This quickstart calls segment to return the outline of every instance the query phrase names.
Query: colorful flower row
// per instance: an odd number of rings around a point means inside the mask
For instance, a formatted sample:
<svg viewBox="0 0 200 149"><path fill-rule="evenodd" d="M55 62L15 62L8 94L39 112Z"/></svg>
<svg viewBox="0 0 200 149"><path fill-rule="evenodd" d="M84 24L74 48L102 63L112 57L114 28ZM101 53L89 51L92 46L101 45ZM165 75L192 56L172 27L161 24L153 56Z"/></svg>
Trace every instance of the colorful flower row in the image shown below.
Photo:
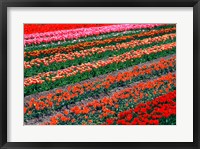
<svg viewBox="0 0 200 149"><path fill-rule="evenodd" d="M91 36L84 38L80 38L77 40L62 41L51 43L37 45L25 47L25 52L28 52L38 50L51 49L61 47L65 47L69 46L79 48L83 47L84 48L87 44L87 47L92 46L98 46L100 41L104 40L104 42L112 42L111 39L113 39L113 40L118 37L118 41L122 36L133 39L139 39L143 37L153 37L157 35L161 35L165 33L173 33L176 31L176 27L173 25L167 25L165 26L161 26L155 27L152 29L145 29L133 30L122 32L114 32L97 36ZM125 39L123 38L122 38L123 40ZM90 45L91 44L93 45ZM72 45L74 46L71 46Z"/></svg>
<svg viewBox="0 0 200 149"><path fill-rule="evenodd" d="M117 118L120 113L121 112L135 107L139 104L137 103L147 102L157 97L175 90L176 82L176 75L174 74L170 74L170 73L166 75L151 81L146 82L142 82L114 93L111 97L103 97L102 99L98 100L94 100L85 104L80 104L82 105L72 107L69 109L64 109L62 113L59 113L60 116L56 115L51 117L50 121L42 123L46 125L71 124L104 124L108 124L108 120L112 119L113 118ZM139 113L140 109L136 107L137 112ZM156 101L152 101L153 104L157 103L157 98Z"/></svg>
<svg viewBox="0 0 200 149"><path fill-rule="evenodd" d="M123 125L159 125L159 121L161 121L163 117L164 118L166 119L173 115L176 115L176 101L175 103L176 95L176 90L174 91L169 93L162 96L160 96L151 101L147 101L146 103L139 103L134 109L130 109L126 111L120 112L118 115L118 117L112 118L110 118L106 120L106 124L110 125L114 124Z"/></svg>
<svg viewBox="0 0 200 149"><path fill-rule="evenodd" d="M108 26L113 24L24 24L24 34L27 34L40 33L53 31L62 30L67 30L79 28L84 28L95 27Z"/></svg>
<svg viewBox="0 0 200 149"><path fill-rule="evenodd" d="M166 44L159 46L154 46L150 48L146 49L143 49L135 51L127 52L121 55L117 56L110 57L106 60L101 60L91 63L84 63L80 65L74 66L61 70L60 70L53 72L40 73L37 75L33 77L29 77L24 79L24 86L29 86L35 84L41 84L45 82L46 81L53 81L53 82L59 79L65 78L76 75L78 73L83 74L81 73L93 71L91 70L93 69L97 69L101 67L104 67L113 63L123 63L127 61L127 60L139 58L143 56L144 55L149 55L153 53L157 53L163 51L170 50L177 46L175 42L167 44Z"/></svg>
<svg viewBox="0 0 200 149"><path fill-rule="evenodd" d="M60 47L55 48L51 48L43 50L38 50L26 52L24 52L24 56L25 58L36 57L43 55L45 56L46 55L59 53L64 52L70 52L76 50L83 50L86 48L90 47L107 45L113 44L117 42L126 42L139 37L139 38L144 37L151 37L151 38L157 35L161 35L165 33L169 33L174 31L177 28L171 28L167 29L155 30L147 32L142 32L138 34L133 34L125 36L113 37L108 39L102 40L96 40L88 42L81 42L73 45L69 45L65 47L60 46Z"/></svg>
<svg viewBox="0 0 200 149"><path fill-rule="evenodd" d="M36 50L40 50L45 49L54 48L62 46L64 47L77 44L80 43L86 42L90 42L98 40L103 40L115 37L124 36L135 34L137 34L141 32L149 31L151 29L140 29L136 30L132 30L124 32L113 32L105 34L103 34L96 36L89 36L84 38L80 38L76 40L61 41L49 43L44 43L37 45L28 46L24 47L25 51L27 52ZM162 29L174 27L175 26L163 26ZM153 29L158 30L162 27L160 26L161 27L156 27Z"/></svg>
<svg viewBox="0 0 200 149"><path fill-rule="evenodd" d="M120 25L113 25L101 27L82 28L78 29L67 30L63 30L51 32L39 33L24 35L24 44L25 46L35 44L46 43L58 41L68 40L77 39L81 37L85 37L95 35L103 34L113 32L117 32L131 30L145 28L151 28L162 25L163 24L137 24L139 25L131 24L122 24Z"/></svg>
<svg viewBox="0 0 200 149"><path fill-rule="evenodd" d="M25 87L24 90L24 94L25 96L36 93L44 91L47 91L55 88L60 87L67 85L72 84L88 79L95 77L97 77L111 72L116 71L137 65L143 63L157 59L162 57L169 56L176 53L176 47L175 47L170 50L167 50L156 53L153 53L149 55L143 55L142 57L134 59L131 59L124 62L117 63L113 63L104 67L101 67L97 69L92 69L92 70L88 72L88 71L81 74L79 73L73 76L67 77L67 79L65 78L61 79L63 78L53 81L50 80L45 82L41 84L34 84L30 86Z"/></svg>
<svg viewBox="0 0 200 149"><path fill-rule="evenodd" d="M32 98L30 101L26 102L26 111L30 111L30 109L36 109L37 111L51 108L52 107L58 107L66 105L80 101L91 96L93 96L102 92L106 90L110 90L123 84L123 85L132 83L136 81L143 80L146 78L158 76L169 72L175 68L176 63L175 56L171 58L166 60L162 59L158 62L148 65L144 65L140 67L136 66L132 70L121 73L117 73L119 74L113 76L109 74L106 78L98 79L92 82L86 82L84 83L71 86L67 86L66 91L60 89L55 91L55 93L51 93L46 95L47 96L41 96L36 100ZM41 108L40 105L44 105Z"/></svg>
<svg viewBox="0 0 200 149"><path fill-rule="evenodd" d="M154 43L154 44L158 42L164 42L169 39L172 40L176 37L176 34L168 34L157 37L144 39L142 40L133 40L129 42L114 45L106 46L101 48L95 47L90 49L82 50L79 53L78 51L74 52L70 52L67 54L61 54L59 53L53 56L41 58L31 59L33 60L26 62L25 60L24 64L24 68L27 69L29 69L33 67L33 66L37 66L36 69L39 70L41 70L37 68L41 66L41 65L46 67L47 66L52 65L50 64L55 63L57 64L65 62L65 67L70 67L66 65L68 61L72 61L76 60L76 61L81 58L81 62L83 63L86 61L82 60L86 57L90 56L90 60L96 53L99 59L100 54L104 53L107 51L118 51L124 49L133 48L144 45L146 46L151 44ZM113 52L113 54L112 53L108 54L110 55L117 54ZM127 50L123 50L124 52ZM75 63L72 64L75 65ZM59 67L56 68L59 69ZM43 68L42 70L44 70Z"/></svg>

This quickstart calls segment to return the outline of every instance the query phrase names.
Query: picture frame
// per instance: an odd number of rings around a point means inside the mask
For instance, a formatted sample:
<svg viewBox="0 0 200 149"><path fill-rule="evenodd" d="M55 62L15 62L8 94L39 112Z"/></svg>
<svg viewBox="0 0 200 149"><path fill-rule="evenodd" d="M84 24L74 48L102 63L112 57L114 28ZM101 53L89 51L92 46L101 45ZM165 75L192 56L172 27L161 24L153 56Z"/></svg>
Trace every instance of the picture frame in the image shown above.
<svg viewBox="0 0 200 149"><path fill-rule="evenodd" d="M19 148L26 148L31 149L36 148L72 148L76 149L81 148L138 148L142 149L153 148L174 149L178 148L187 149L195 149L200 148L199 142L200 138L200 104L199 100L200 94L199 89L200 81L199 77L200 71L199 66L200 68L200 54L199 50L200 46L200 4L199 0L127 0L123 1L119 0L114 1L110 0L99 0L95 1L89 0L57 0L31 0L27 1L23 0L4 0L0 2L1 16L1 25L0 30L1 34L0 47L1 45L0 55L1 75L0 93L1 97L0 104L0 118L1 116L0 125L0 145L2 149ZM117 8L124 7L193 7L193 71L193 111L193 142L130 142L59 142L7 142L7 109L7 93L7 60L8 62L7 55L7 8L10 7L119 7Z"/></svg>

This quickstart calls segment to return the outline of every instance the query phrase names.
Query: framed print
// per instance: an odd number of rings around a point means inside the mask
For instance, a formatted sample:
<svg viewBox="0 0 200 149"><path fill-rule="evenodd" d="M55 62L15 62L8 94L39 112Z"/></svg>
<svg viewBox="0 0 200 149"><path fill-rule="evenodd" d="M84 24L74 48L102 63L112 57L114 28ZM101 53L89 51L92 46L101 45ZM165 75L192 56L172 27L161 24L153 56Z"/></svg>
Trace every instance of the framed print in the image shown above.
<svg viewBox="0 0 200 149"><path fill-rule="evenodd" d="M199 71L199 1L175 1L158 0L142 1L82 1L77 0L73 1L43 1L31 0L26 2L22 0L16 0L1 1L1 58L1 110L1 148L106 148L181 148L190 149L199 148Z"/></svg>

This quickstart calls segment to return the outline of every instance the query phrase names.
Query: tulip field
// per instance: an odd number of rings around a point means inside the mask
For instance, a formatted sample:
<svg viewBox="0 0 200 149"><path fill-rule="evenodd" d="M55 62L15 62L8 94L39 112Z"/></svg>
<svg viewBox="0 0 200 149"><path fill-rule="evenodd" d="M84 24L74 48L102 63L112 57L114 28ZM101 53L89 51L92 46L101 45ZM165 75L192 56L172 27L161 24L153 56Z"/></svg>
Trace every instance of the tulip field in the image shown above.
<svg viewBox="0 0 200 149"><path fill-rule="evenodd" d="M24 24L24 121L24 125L176 125L176 24Z"/></svg>

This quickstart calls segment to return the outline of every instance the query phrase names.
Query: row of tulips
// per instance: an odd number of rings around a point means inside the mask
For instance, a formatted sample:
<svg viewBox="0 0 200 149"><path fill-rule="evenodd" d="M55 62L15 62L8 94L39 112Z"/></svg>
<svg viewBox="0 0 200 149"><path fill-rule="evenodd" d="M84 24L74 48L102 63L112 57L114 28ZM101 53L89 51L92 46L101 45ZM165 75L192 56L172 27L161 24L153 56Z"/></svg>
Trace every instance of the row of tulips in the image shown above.
<svg viewBox="0 0 200 149"><path fill-rule="evenodd" d="M98 60L107 56L112 56L116 55L116 56L132 50L138 50L136 49L146 48L150 47L154 45L159 45L164 44L175 41L176 34L167 34L162 36L140 40L133 40L129 42L114 45L106 46L102 48L98 48L96 47L89 49L83 50L79 52L78 51L74 52L70 52L67 54L60 54L60 53L49 57L39 58L34 59L30 61L24 62L25 73L25 77L35 75L41 72L54 71L62 68L66 68L71 66L72 65L74 66L81 63L84 63ZM25 69L30 69L28 70Z"/></svg>
<svg viewBox="0 0 200 149"><path fill-rule="evenodd" d="M137 46L139 46L151 44L155 42L160 42L165 41L169 39L173 40L176 36L176 34L167 34L165 35L164 35L152 38L151 37L146 39L140 40L131 40L130 42L122 43L118 43L115 45L107 45L104 47L95 47L88 49L83 50L74 52L68 51L66 55L65 53L61 54L60 52L56 54L49 57L40 58L36 58L29 61L25 61L24 64L24 68L27 69L28 69L35 65L38 66L40 66L37 64L42 64L42 63L46 66L54 62L62 62L68 60L73 60L76 58L84 57L90 54L90 56L93 54L97 53L99 54L104 52L107 51L119 50L129 48L134 48Z"/></svg>
<svg viewBox="0 0 200 149"><path fill-rule="evenodd" d="M121 41L125 40L138 39L146 37L153 37L157 35L161 35L165 33L168 33L175 32L176 28L174 25L170 25L168 26L156 27L150 30L151 29L132 30L124 32L115 32L107 34L103 34L98 36L90 36L85 38L81 38L77 40L71 40L62 42L62 41L55 43L50 43L38 45L31 46L25 47L25 52L29 52L37 50L42 50L46 49L53 50L53 48L63 47L67 47L67 45L69 49L66 50L68 50L73 49L71 50L77 49L81 50L83 48L95 46L99 46L106 43L108 44L115 41Z"/></svg>
<svg viewBox="0 0 200 149"><path fill-rule="evenodd" d="M109 58L105 60L101 60L91 63L90 62L81 64L82 65L72 66L71 67L61 70L60 70L53 72L52 71L50 72L39 73L39 74L33 77L29 77L24 79L24 86L29 86L35 84L41 84L46 81L53 81L53 82L59 79L66 78L71 76L75 76L78 73L83 74L81 73L93 71L91 70L96 69L97 69L101 67L104 67L113 63L123 63L129 60L133 59L140 58L144 55L148 55L156 53L163 51L171 50L176 47L176 43L175 42L167 44L166 44L159 46L155 46L143 50L143 49L140 50L127 52L121 55L117 56L109 57Z"/></svg>
<svg viewBox="0 0 200 149"><path fill-rule="evenodd" d="M61 30L67 30L79 28L86 28L93 27L108 26L113 24L24 24L24 34L42 33L47 32Z"/></svg>
<svg viewBox="0 0 200 149"><path fill-rule="evenodd" d="M76 44L85 42L89 42L99 40L103 40L115 37L121 36L125 36L133 34L137 34L141 32L149 31L151 29L139 29L137 30L132 30L124 32L113 32L105 34L103 34L96 36L89 36L84 38L80 38L76 40L71 40L63 41L48 43L44 43L37 45L28 46L24 47L27 52L36 50L40 50L45 49L54 48L62 46L66 47L67 46ZM163 29L173 27L175 26L164 26L162 27ZM155 27L154 29L159 30L159 27Z"/></svg>
<svg viewBox="0 0 200 149"><path fill-rule="evenodd" d="M160 123L165 124L176 124L176 121L167 121L167 119L171 116L176 116L176 101L175 103L176 95L176 90L162 96L160 96L156 98L151 101L147 101L146 103L142 103L138 104L135 108L127 110L127 111L120 112L117 117L114 118L110 118L106 120L106 124L110 125L114 124L123 125L159 125Z"/></svg>
<svg viewBox="0 0 200 149"><path fill-rule="evenodd" d="M80 104L82 105L72 107L68 109L64 109L62 112L51 117L49 121L43 123L41 124L50 125L59 125L66 124L70 125L70 124L74 125L81 124L93 124L91 125L98 124L108 124L109 122L108 121L112 119L116 119L120 113L120 112L125 111L131 109L136 109L138 113L136 114L141 114L140 111L141 104L139 108L136 106L140 103L147 102L157 97L168 93L175 90L176 88L176 75L174 74L170 74L170 73L157 79L146 82L142 82L128 88L119 91L114 93L112 96L108 97L102 97L104 98L98 100L94 100L85 104ZM152 103L156 104L158 99L155 99L155 101L153 100ZM135 124L142 124L139 121ZM121 124L120 120L117 124ZM165 109L168 106L164 106ZM133 118L128 117L132 120ZM141 110L144 112L144 109ZM170 108L169 105L168 108ZM166 99L168 102L167 98Z"/></svg>
<svg viewBox="0 0 200 149"><path fill-rule="evenodd" d="M62 30L51 32L39 33L24 35L24 44L25 46L35 44L48 43L58 41L62 41L76 39L83 37L108 33L113 32L119 32L123 31L139 29L144 28L151 28L162 25L163 24L125 24L121 24L119 25L114 25L99 27L84 28L68 30Z"/></svg>
<svg viewBox="0 0 200 149"><path fill-rule="evenodd" d="M98 79L92 82L87 82L80 84L69 86L64 90L59 89L54 92L54 94L50 93L45 96L41 96L37 99L32 98L31 100L27 101L25 107L26 107L26 111L33 111L34 108L35 115L39 115L38 113L42 114L41 110L47 110L51 113L52 108L57 109L61 108L65 105L68 105L88 98L92 96L96 96L100 94L100 93L107 92L117 87L123 86L134 82L151 78L155 77L171 72L175 71L175 67L176 63L175 56L174 57L166 60L162 59L158 62L156 62L150 65L144 65L140 67L136 66L132 70L121 73L119 73L113 76L109 74L106 78Z"/></svg>

